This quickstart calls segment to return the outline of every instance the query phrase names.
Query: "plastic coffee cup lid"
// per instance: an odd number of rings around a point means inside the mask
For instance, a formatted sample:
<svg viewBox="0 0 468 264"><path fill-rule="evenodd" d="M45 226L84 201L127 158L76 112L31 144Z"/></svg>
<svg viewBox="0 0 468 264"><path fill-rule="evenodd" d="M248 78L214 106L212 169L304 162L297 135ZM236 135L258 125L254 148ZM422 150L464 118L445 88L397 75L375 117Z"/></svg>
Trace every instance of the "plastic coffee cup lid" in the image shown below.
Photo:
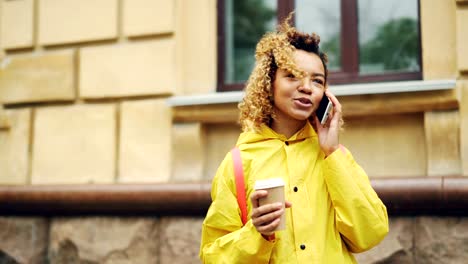
<svg viewBox="0 0 468 264"><path fill-rule="evenodd" d="M264 189L273 188L285 185L283 179L281 178L269 178L271 179L257 180L255 183L254 189L257 190Z"/></svg>

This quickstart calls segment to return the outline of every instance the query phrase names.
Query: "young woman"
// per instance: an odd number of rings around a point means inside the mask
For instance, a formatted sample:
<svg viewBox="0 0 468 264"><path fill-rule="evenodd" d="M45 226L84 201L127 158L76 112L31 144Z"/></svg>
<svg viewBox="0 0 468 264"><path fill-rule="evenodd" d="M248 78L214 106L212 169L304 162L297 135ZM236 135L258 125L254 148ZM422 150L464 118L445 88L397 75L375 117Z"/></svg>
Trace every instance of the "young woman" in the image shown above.
<svg viewBox="0 0 468 264"><path fill-rule="evenodd" d="M339 135L342 119L341 106L338 100L327 88L327 56L319 51L319 36L299 32L288 24L288 20L275 32L267 34L258 42L256 49L256 65L247 83L245 96L240 105L240 121L243 131L235 145L240 149L245 180L249 218L243 226L238 205L232 155L228 154L219 167L212 184L212 203L203 224L200 258L205 263L356 263L351 252L362 252L378 244L388 232L388 219L386 208L372 188L365 172L354 160L349 151L339 144ZM286 204L269 204L260 207L257 200L268 195L267 191L253 191L255 180L281 177L285 183ZM323 96L328 96L333 104L333 111L324 126L318 121L315 112ZM274 232L282 214L286 214L287 230Z"/></svg>

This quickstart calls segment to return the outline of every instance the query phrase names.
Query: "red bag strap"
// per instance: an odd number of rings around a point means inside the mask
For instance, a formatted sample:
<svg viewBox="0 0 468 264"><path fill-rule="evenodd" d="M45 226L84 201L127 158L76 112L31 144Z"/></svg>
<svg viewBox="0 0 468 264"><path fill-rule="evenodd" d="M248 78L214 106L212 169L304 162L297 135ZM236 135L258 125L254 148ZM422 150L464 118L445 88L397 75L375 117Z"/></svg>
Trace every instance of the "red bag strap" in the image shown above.
<svg viewBox="0 0 468 264"><path fill-rule="evenodd" d="M235 178L237 195L237 200L241 213L241 218L243 225L245 225L247 221L247 211L246 196L244 178L243 167L239 148L236 147L231 150L233 161Z"/></svg>

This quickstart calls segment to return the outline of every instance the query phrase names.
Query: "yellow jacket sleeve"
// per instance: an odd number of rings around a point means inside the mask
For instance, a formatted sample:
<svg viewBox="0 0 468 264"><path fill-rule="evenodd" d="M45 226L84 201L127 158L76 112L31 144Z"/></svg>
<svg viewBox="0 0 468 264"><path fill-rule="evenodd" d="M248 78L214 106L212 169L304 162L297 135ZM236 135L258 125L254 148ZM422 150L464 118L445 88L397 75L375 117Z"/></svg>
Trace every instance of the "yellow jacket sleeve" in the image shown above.
<svg viewBox="0 0 468 264"><path fill-rule="evenodd" d="M373 189L365 172L355 161L350 152L343 147L340 148L325 159L324 176L335 211L337 224L337 228L345 242L351 252L357 253L367 250L376 245L385 237L388 232L388 218L386 208Z"/></svg>
<svg viewBox="0 0 468 264"><path fill-rule="evenodd" d="M199 256L203 263L268 263L275 243L265 240L255 228L250 219L243 227L241 221L239 208L237 202L235 187L235 181L231 156L228 154L218 169L212 184L212 203L203 222L201 243Z"/></svg>

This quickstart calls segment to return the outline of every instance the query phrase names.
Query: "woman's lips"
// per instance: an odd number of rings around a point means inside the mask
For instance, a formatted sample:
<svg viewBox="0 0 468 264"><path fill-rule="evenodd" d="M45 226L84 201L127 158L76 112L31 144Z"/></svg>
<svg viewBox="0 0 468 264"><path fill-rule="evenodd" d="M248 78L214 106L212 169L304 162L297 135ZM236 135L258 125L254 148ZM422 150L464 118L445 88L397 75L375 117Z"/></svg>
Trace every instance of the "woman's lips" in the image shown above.
<svg viewBox="0 0 468 264"><path fill-rule="evenodd" d="M298 99L294 99L295 103L299 106L304 107L308 107L312 106L312 103L310 99L306 98L296 98Z"/></svg>

